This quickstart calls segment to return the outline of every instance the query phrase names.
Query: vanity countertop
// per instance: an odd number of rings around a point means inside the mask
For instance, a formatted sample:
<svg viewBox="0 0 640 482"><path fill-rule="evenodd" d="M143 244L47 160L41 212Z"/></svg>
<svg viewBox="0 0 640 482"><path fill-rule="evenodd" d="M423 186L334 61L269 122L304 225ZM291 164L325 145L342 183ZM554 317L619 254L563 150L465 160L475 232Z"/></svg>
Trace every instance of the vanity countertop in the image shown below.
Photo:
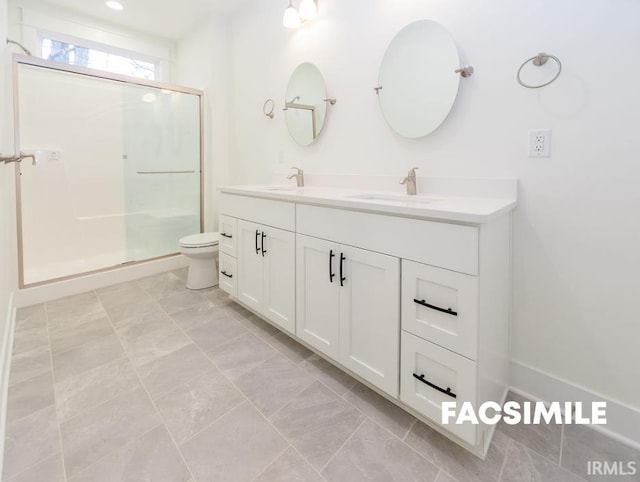
<svg viewBox="0 0 640 482"><path fill-rule="evenodd" d="M474 197L420 194L416 196L409 196L401 193L380 191L336 188L313 186L298 188L293 186L265 185L220 186L219 191L226 194L242 195L290 202L356 210L391 215L477 224L488 223L514 208L518 202L514 199L483 197Z"/></svg>

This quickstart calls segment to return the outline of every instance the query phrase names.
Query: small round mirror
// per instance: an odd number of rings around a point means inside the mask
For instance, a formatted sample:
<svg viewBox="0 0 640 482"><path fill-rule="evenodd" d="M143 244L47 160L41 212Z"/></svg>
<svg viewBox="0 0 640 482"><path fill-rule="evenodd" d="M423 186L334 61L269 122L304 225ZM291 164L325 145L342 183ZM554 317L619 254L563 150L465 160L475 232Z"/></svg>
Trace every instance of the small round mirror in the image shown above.
<svg viewBox="0 0 640 482"><path fill-rule="evenodd" d="M325 101L327 97L325 83L321 73L317 67L310 63L301 63L294 71L290 77L285 96L285 118L290 135L299 145L306 146L314 142L320 133L325 122L327 106Z"/></svg>
<svg viewBox="0 0 640 482"><path fill-rule="evenodd" d="M445 120L453 105L458 91L459 75L454 71L460 67L457 49L451 36L439 23L428 20L419 20L407 26L397 34L390 44L384 56L379 75L379 85L376 90L384 117L391 128L400 135L409 138L420 138L434 131Z"/></svg>

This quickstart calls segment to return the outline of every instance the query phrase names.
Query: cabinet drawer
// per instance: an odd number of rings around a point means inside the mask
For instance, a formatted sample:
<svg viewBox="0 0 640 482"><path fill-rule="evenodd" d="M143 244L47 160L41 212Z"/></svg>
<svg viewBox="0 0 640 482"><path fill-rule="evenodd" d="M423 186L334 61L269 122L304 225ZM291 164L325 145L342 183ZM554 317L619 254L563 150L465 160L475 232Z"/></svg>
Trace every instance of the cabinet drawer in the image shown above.
<svg viewBox="0 0 640 482"><path fill-rule="evenodd" d="M222 290L234 297L237 297L237 263L236 258L232 257L227 254L220 252L219 255L219 285Z"/></svg>
<svg viewBox="0 0 640 482"><path fill-rule="evenodd" d="M472 359L477 360L478 306L478 278L463 274L405 260L402 260L402 326L404 330Z"/></svg>
<svg viewBox="0 0 640 482"><path fill-rule="evenodd" d="M476 227L400 217L299 204L296 209L296 224L298 233L320 238L423 263L473 275L478 275L478 228Z"/></svg>
<svg viewBox="0 0 640 482"><path fill-rule="evenodd" d="M232 217L221 215L219 218L219 230L220 234L219 251L233 257L237 257L237 235L236 237L237 220Z"/></svg>
<svg viewBox="0 0 640 482"><path fill-rule="evenodd" d="M219 209L221 214L237 218L291 231L295 231L295 204L293 203L253 197L247 196L227 194L222 193L220 196L220 205Z"/></svg>
<svg viewBox="0 0 640 482"><path fill-rule="evenodd" d="M472 445L476 444L478 426L468 423L460 425L455 424L455 418L451 418L449 424L441 426L442 418L441 402L456 402L459 408L463 402L471 402L476 408L477 378L476 363L441 347L403 331L401 335L401 400L423 415L458 437ZM444 390L448 389L457 396L453 398L434 387L438 387ZM415 377L423 377L423 381ZM424 382L428 380L431 386Z"/></svg>

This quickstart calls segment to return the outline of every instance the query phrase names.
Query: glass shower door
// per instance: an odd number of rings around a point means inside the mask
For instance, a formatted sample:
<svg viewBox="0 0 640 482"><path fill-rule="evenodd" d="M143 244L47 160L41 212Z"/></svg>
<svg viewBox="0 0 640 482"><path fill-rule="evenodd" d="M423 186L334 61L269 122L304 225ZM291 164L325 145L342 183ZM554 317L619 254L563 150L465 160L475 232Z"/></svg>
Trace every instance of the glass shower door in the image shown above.
<svg viewBox="0 0 640 482"><path fill-rule="evenodd" d="M26 286L174 254L178 251L178 238L201 231L201 91L157 84L80 69L46 61L21 59L16 62L19 147L21 151L36 154L36 164L24 160L19 166L18 193L21 272L21 285Z"/></svg>

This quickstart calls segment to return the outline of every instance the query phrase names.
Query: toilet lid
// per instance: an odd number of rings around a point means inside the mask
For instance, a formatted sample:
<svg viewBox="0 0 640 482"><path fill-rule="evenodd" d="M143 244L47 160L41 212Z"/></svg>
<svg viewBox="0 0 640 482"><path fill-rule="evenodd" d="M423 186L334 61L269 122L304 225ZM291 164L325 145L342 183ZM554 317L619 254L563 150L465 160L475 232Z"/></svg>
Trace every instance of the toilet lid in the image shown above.
<svg viewBox="0 0 640 482"><path fill-rule="evenodd" d="M188 236L184 237L179 240L179 244L184 247L203 247L215 245L219 243L219 232L209 232L207 233L201 233Z"/></svg>

